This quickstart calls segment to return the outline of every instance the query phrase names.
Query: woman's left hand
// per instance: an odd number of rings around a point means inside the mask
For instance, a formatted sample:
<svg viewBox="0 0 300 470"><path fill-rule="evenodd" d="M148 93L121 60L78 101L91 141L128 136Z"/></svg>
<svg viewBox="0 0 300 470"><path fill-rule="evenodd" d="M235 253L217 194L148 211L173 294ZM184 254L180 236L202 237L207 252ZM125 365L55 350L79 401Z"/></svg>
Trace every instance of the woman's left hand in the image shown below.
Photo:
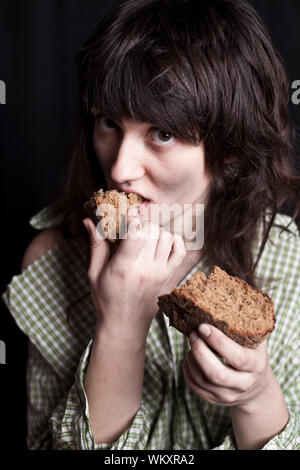
<svg viewBox="0 0 300 470"><path fill-rule="evenodd" d="M191 348L183 363L183 371L187 383L195 393L209 403L222 406L242 408L246 407L271 386L274 379L268 356L266 339L255 349L245 348L233 341L218 329L210 325L202 324L198 328L199 334L193 338L193 332L190 336ZM208 346L214 350L230 364L224 365Z"/></svg>

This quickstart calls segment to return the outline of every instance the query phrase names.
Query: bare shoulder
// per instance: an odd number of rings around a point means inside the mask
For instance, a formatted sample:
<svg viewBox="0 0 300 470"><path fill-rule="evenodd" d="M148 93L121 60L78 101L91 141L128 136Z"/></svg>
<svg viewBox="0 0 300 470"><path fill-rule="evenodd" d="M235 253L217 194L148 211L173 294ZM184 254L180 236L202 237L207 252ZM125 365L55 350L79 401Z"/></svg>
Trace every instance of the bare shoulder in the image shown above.
<svg viewBox="0 0 300 470"><path fill-rule="evenodd" d="M23 271L31 264L49 250L64 241L64 237L63 236L58 228L54 227L45 230L34 237L27 248L23 257L21 269Z"/></svg>

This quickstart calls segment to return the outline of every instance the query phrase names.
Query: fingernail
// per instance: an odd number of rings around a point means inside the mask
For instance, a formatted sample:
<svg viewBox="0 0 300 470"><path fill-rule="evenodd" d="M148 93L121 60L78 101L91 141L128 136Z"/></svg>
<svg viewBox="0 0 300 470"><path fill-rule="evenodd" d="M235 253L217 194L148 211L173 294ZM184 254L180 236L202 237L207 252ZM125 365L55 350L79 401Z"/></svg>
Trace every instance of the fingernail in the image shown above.
<svg viewBox="0 0 300 470"><path fill-rule="evenodd" d="M199 338L197 334L195 332L191 332L189 336L190 342L192 343L198 339Z"/></svg>
<svg viewBox="0 0 300 470"><path fill-rule="evenodd" d="M208 325L205 324L201 324L198 329L201 334L206 337L207 337L211 334L211 330Z"/></svg>

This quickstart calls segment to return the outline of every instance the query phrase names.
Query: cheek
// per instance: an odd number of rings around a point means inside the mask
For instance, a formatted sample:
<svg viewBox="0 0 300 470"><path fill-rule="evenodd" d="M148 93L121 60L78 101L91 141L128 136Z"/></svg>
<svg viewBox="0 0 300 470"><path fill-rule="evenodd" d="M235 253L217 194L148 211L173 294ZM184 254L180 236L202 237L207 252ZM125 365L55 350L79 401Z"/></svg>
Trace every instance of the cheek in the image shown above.
<svg viewBox="0 0 300 470"><path fill-rule="evenodd" d="M196 163L190 166L184 165L176 165L176 172L173 172L172 183L173 190L184 199L189 200L195 200L204 196L209 189L211 180L208 174L204 169L202 164L198 162L194 162Z"/></svg>
<svg viewBox="0 0 300 470"><path fill-rule="evenodd" d="M165 201L171 203L175 201L179 202L180 201L186 202L190 202L192 196L193 186L195 186L195 182L191 181L191 176L187 173L186 168L176 168L176 172L170 172L165 174L163 180L163 174L160 175L161 181L161 185L164 189L165 194L168 195L169 201Z"/></svg>
<svg viewBox="0 0 300 470"><path fill-rule="evenodd" d="M189 166L181 161L179 164L175 163L172 168L170 168L168 173L169 177L171 183L179 188L180 187L190 187L193 183L199 179L199 173L197 176L197 171L195 171L195 168Z"/></svg>
<svg viewBox="0 0 300 470"><path fill-rule="evenodd" d="M98 159L101 154L100 144L99 139L97 139L95 135L95 131L94 130L93 137L93 146Z"/></svg>

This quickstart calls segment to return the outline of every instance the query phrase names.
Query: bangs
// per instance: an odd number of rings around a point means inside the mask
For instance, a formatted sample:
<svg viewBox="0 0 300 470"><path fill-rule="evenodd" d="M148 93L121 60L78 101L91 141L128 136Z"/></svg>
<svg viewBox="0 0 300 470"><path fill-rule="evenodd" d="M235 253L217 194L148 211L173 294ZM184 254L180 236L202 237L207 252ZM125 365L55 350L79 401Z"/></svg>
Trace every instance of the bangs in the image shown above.
<svg viewBox="0 0 300 470"><path fill-rule="evenodd" d="M178 76L169 62L164 58L154 57L149 52L143 53L137 47L120 60L115 59L105 65L105 76L101 71L95 81L88 84L87 94L88 98L86 111L90 113L91 107L95 107L115 121L124 116L137 121L148 122L162 130L191 143L199 143L199 129L193 119L194 110L190 109L188 97L192 95L184 86L184 77ZM184 69L179 73L184 76Z"/></svg>
<svg viewBox="0 0 300 470"><path fill-rule="evenodd" d="M92 106L115 121L125 116L134 120L152 123L156 127L190 143L198 144L202 141L201 123L204 119L208 98L205 94L205 86L199 91L199 80L193 68L192 47L189 55L172 36L167 24L163 24L164 18L161 9L155 12L155 2L152 2L150 9L146 9L134 17L122 18L122 28L115 22L114 31L107 30L104 23L95 34L98 40L96 45L92 37L82 50L77 60L80 66L81 78L84 88L81 93L85 112L90 114ZM175 14L173 24L179 21ZM167 16L170 17L170 10Z"/></svg>

